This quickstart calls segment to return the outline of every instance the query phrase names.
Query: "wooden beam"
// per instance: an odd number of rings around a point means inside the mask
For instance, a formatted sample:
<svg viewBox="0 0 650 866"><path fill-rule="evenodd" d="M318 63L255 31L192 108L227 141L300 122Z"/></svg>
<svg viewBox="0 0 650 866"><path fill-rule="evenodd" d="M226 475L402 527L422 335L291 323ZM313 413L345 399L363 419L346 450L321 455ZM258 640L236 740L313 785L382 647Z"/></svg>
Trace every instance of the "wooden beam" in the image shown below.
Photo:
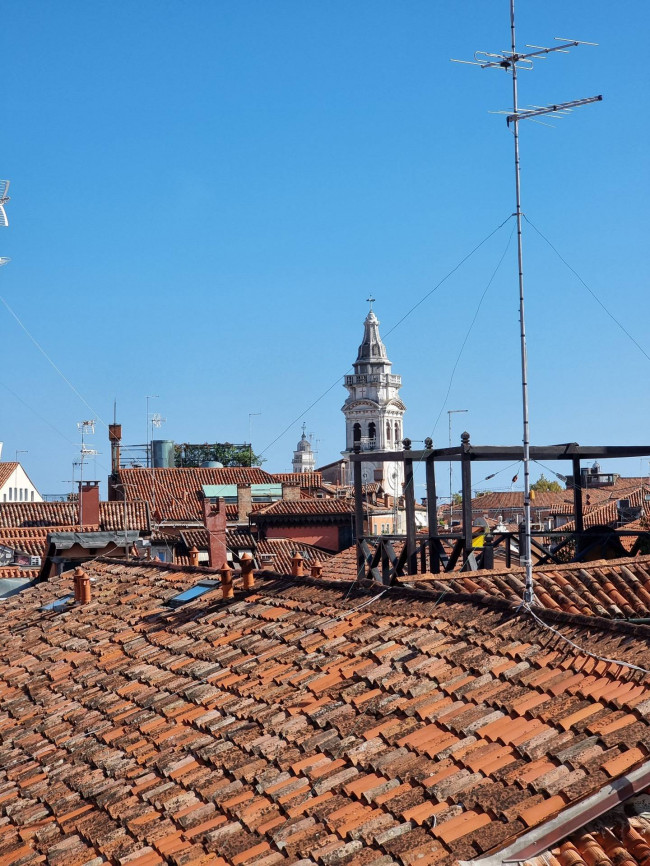
<svg viewBox="0 0 650 866"><path fill-rule="evenodd" d="M583 460L617 459L650 456L650 446L580 446L575 442L561 445L541 446L530 446L530 456L532 460L572 460L576 457ZM406 455L416 463L430 458L434 461L459 462L463 459L461 447L448 448L405 451L374 451L349 455L352 462L391 462L403 460ZM475 461L514 461L523 459L523 446L482 446L470 445L470 460Z"/></svg>
<svg viewBox="0 0 650 866"><path fill-rule="evenodd" d="M426 473L427 511L429 534L429 546L430 568L431 572L436 574L440 572L440 562L437 517L437 499L434 460L428 457L425 465Z"/></svg>
<svg viewBox="0 0 650 866"><path fill-rule="evenodd" d="M582 533L584 529L582 487L581 467L579 458L574 458L572 462L573 464L573 487L574 509L575 528L577 533Z"/></svg>
<svg viewBox="0 0 650 866"><path fill-rule="evenodd" d="M360 462L354 462L353 467L353 474L355 505L355 534L357 546L357 574L360 574L362 567L365 571L366 560L362 548L362 541L364 536L363 515L363 494L362 471L362 466Z"/></svg>

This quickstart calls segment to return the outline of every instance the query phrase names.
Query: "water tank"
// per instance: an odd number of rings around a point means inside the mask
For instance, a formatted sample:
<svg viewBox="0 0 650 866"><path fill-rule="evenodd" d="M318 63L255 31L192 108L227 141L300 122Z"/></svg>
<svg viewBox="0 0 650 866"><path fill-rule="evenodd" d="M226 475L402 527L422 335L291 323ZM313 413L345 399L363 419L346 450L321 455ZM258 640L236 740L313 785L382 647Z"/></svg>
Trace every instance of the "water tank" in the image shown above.
<svg viewBox="0 0 650 866"><path fill-rule="evenodd" d="M223 468L223 464L217 461L205 461L200 464L201 468Z"/></svg>
<svg viewBox="0 0 650 866"><path fill-rule="evenodd" d="M153 464L154 468L173 468L175 464L174 443L172 440L152 440L152 446Z"/></svg>

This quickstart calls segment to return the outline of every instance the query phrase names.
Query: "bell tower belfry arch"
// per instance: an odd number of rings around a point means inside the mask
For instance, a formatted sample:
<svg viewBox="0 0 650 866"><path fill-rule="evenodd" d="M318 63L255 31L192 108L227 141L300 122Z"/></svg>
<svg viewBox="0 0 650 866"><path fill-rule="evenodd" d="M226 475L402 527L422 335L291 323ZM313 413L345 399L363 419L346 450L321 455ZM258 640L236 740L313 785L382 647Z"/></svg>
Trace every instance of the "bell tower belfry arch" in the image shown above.
<svg viewBox="0 0 650 866"><path fill-rule="evenodd" d="M401 376L391 373L392 367L379 333L379 323L372 306L375 298L369 297L370 309L364 322L363 339L359 347L357 358L353 365L354 374L345 376L344 385L350 394L342 407L346 422L346 447L342 454L346 456L353 452L356 444L364 452L368 452L368 462L363 462L367 481L379 481L387 494L401 496L403 481L403 465L402 461L372 463L371 454L373 450L379 451L402 450L404 405L399 396ZM352 464L348 463L348 483L352 484Z"/></svg>

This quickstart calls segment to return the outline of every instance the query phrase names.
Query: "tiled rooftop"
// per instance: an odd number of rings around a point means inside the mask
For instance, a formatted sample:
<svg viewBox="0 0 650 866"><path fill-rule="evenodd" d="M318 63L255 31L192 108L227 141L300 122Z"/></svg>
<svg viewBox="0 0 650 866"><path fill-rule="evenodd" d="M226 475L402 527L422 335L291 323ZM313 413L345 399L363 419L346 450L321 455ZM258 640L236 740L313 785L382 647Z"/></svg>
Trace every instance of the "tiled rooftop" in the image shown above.
<svg viewBox="0 0 650 866"><path fill-rule="evenodd" d="M232 550L254 550L260 567L282 573L290 573L293 554L297 549L306 560L305 565L306 569L314 562L320 562L324 563L332 557L332 553L327 553L312 545L285 538L258 539L250 532L241 528L226 530L226 544ZM185 545L188 549L194 546L199 550L206 550L208 546L208 534L206 529L197 528L182 530L180 534Z"/></svg>
<svg viewBox="0 0 650 866"><path fill-rule="evenodd" d="M8 528L31 527L44 527L65 530L72 526L78 529L78 502L36 502L0 503L0 527ZM102 501L100 505L100 529L104 531L114 531L123 529L126 520L126 528L147 530L149 526L147 507L144 502L127 503L126 510L123 502L112 502Z"/></svg>
<svg viewBox="0 0 650 866"><path fill-rule="evenodd" d="M20 466L19 462L11 461L0 462L0 488L10 479L12 475Z"/></svg>
<svg viewBox="0 0 650 866"><path fill-rule="evenodd" d="M204 485L237 484L264 484L275 483L274 476L258 468L239 467L205 468L160 468L154 469L132 468L122 468L119 473L118 482L123 487L117 487L119 496L123 488L129 501L143 501L148 503L152 516L155 512L161 520L184 522L202 521L201 503ZM236 519L237 505L231 507L229 517Z"/></svg>
<svg viewBox="0 0 650 866"><path fill-rule="evenodd" d="M393 588L380 595L372 588L258 575L256 589L224 603L218 589L178 609L165 608L164 601L206 575L205 569L180 570L160 564L100 562L88 567L94 579L91 603L58 613L40 611L43 604L72 591L70 573L2 602L0 646L0 863L77 864L108 861L123 864L323 864L443 866L497 849L648 759L650 747L650 681L646 676L577 652L510 602L477 596ZM603 655L649 667L648 627L547 611L543 617L564 636Z"/></svg>
<svg viewBox="0 0 650 866"><path fill-rule="evenodd" d="M273 477L276 482L288 484L298 484L304 490L310 491L317 488L321 488L323 484L321 472L315 472L295 473L273 473Z"/></svg>
<svg viewBox="0 0 650 866"><path fill-rule="evenodd" d="M646 790L643 794L632 798L625 803L625 807L617 807L591 822L560 844L525 862L522 866L584 866L590 864L633 866L640 864L647 864L650 851L650 814L648 810L650 792Z"/></svg>
<svg viewBox="0 0 650 866"><path fill-rule="evenodd" d="M539 604L546 609L570 613L618 619L650 617L650 555L583 563L554 564L536 567L534 571L536 596ZM483 570L465 573L455 572L437 575L426 573L398 578L403 583L428 584L442 592L471 592L494 598L501 598L514 602L520 601L524 591L524 570L519 567L491 571ZM327 580L355 580L357 571L356 550L353 545L324 563L322 577Z"/></svg>
<svg viewBox="0 0 650 866"><path fill-rule="evenodd" d="M260 508L255 514L263 516L290 516L347 515L354 514L354 500L339 498L312 498L296 500L280 500ZM382 510L364 502L364 513L369 509L373 511Z"/></svg>

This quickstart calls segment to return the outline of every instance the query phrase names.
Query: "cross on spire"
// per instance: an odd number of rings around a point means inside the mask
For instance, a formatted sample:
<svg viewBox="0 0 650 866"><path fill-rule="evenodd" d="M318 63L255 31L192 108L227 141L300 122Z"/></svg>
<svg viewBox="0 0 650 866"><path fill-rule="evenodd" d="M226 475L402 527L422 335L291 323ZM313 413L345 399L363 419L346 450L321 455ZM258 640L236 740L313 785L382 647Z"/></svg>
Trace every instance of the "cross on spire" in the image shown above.
<svg viewBox="0 0 650 866"><path fill-rule="evenodd" d="M374 309L373 308L372 306L376 299L371 294L366 300L370 305L370 310Z"/></svg>

